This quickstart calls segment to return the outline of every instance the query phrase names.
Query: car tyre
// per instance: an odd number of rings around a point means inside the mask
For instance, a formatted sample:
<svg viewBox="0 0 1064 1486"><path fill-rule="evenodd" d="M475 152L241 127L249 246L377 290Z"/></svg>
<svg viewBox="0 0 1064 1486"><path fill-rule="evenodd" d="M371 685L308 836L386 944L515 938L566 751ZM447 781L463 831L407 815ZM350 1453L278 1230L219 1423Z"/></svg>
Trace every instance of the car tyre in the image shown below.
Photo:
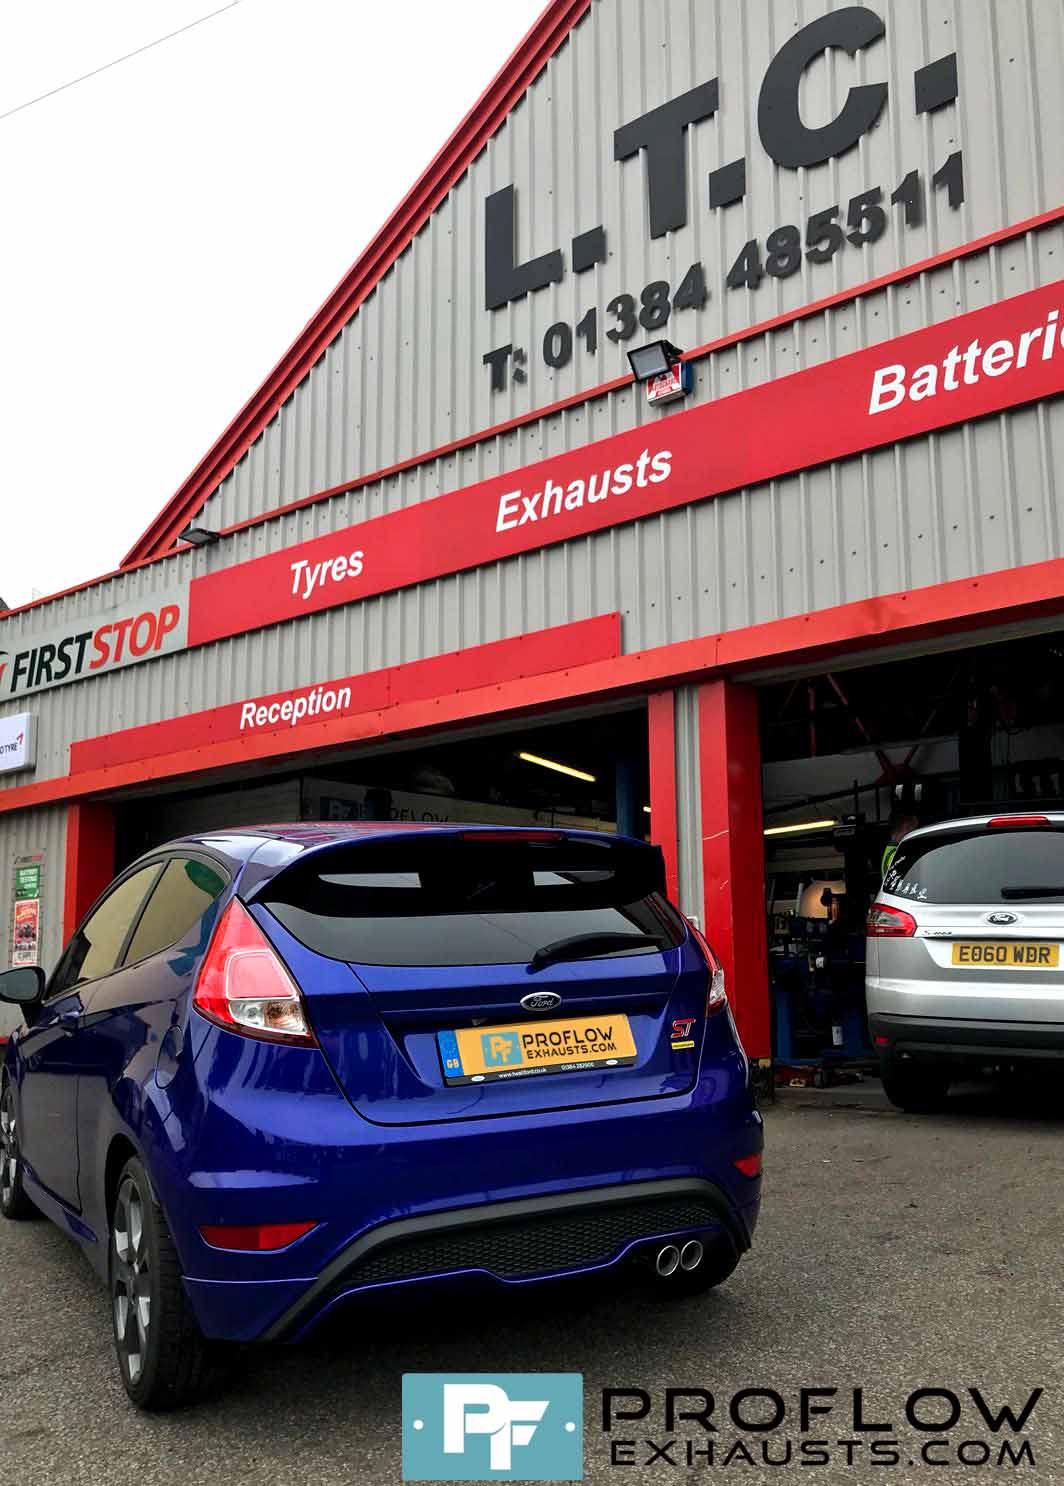
<svg viewBox="0 0 1064 1486"><path fill-rule="evenodd" d="M109 1238L109 1286L116 1351L123 1383L132 1402L146 1412L175 1409L199 1399L217 1378L217 1350L204 1338L195 1321L183 1284L180 1265L164 1214L155 1199L143 1165L138 1158L130 1158L121 1173L115 1199Z"/></svg>
<svg viewBox="0 0 1064 1486"><path fill-rule="evenodd" d="M25 1192L23 1180L24 1169L18 1142L18 1122L14 1087L9 1078L5 1079L0 1100L0 1211L8 1220L22 1220L37 1215L37 1210Z"/></svg>
<svg viewBox="0 0 1064 1486"><path fill-rule="evenodd" d="M951 1070L935 1065L918 1065L899 1067L896 1063L883 1066L882 1073L883 1086L889 1100L897 1107L908 1113L923 1114L940 1112L945 1106L952 1078Z"/></svg>
<svg viewBox="0 0 1064 1486"><path fill-rule="evenodd" d="M707 1239L707 1247L702 1261L695 1269L688 1271L680 1269L665 1277L653 1271L653 1283L659 1297L664 1300L688 1298L717 1287L725 1282L733 1274L739 1263L741 1255L733 1244L725 1239L711 1245Z"/></svg>

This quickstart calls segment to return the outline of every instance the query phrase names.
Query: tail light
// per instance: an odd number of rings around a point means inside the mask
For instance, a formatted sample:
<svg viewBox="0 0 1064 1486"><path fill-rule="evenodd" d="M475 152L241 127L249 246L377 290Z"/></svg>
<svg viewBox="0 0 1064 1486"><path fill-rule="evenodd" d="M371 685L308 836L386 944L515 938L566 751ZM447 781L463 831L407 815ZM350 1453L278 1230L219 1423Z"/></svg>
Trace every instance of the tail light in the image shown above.
<svg viewBox="0 0 1064 1486"><path fill-rule="evenodd" d="M866 934L870 937L882 937L909 938L914 936L917 927L915 918L906 911L875 901L869 910L866 923Z"/></svg>
<svg viewBox="0 0 1064 1486"><path fill-rule="evenodd" d="M727 1004L723 969L702 932L690 919L686 919L688 930L706 962L710 977L705 1013L707 1017L723 1009Z"/></svg>
<svg viewBox="0 0 1064 1486"><path fill-rule="evenodd" d="M762 1171L763 1158L761 1153L756 1153L748 1156L736 1159L733 1164L745 1177L752 1178L759 1176Z"/></svg>
<svg viewBox="0 0 1064 1486"><path fill-rule="evenodd" d="M1051 823L1047 816L1036 815L1008 815L991 818L987 823L987 828L1001 829L1016 828L1029 828L1048 827Z"/></svg>
<svg viewBox="0 0 1064 1486"><path fill-rule="evenodd" d="M243 905L234 897L226 907L214 933L198 977L192 1000L198 1013L228 1030L269 1041L315 1045L315 1040L309 1026L300 993L272 946Z"/></svg>

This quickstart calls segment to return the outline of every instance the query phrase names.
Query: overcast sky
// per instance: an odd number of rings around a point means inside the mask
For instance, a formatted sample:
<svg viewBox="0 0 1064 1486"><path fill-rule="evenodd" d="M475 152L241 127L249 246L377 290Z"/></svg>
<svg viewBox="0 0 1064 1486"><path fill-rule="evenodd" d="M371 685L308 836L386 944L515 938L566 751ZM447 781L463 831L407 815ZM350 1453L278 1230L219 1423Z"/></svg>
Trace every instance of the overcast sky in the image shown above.
<svg viewBox="0 0 1064 1486"><path fill-rule="evenodd" d="M149 51L0 121L3 215L0 335L0 595L12 606L113 569L334 287L542 10L541 0L240 0L213 19ZM6 11L0 66L0 114L217 9L220 0L35 0Z"/></svg>

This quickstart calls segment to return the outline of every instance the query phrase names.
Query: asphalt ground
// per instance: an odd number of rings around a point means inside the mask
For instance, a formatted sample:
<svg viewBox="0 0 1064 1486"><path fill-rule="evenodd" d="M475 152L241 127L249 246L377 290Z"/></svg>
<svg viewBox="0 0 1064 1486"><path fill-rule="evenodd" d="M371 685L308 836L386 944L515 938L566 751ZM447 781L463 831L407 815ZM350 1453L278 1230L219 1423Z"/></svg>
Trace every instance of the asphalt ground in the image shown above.
<svg viewBox="0 0 1064 1486"><path fill-rule="evenodd" d="M521 1299L494 1295L453 1315L421 1303L354 1314L303 1347L242 1356L226 1389L191 1411L144 1417L129 1407L116 1376L106 1297L75 1248L47 1222L0 1223L2 1462L9 1482L115 1484L312 1482L364 1486L400 1482L400 1377L404 1371L581 1371L585 1381L585 1479L595 1483L806 1480L850 1483L989 1479L1064 1482L1064 1286L1064 1091L971 1092L938 1117L910 1117L891 1111L877 1085L831 1091L787 1092L767 1113L766 1199L754 1249L723 1289L694 1300L663 1303L636 1289L579 1290ZM962 1407L958 1428L917 1432L905 1422L906 1399L923 1388L952 1390ZM734 1426L729 1402L743 1388L776 1390L788 1412L781 1426L764 1435ZM662 1415L665 1387L709 1390L715 1395L715 1434L688 1422L667 1433ZM643 1389L652 1396L649 1417L602 1433L602 1389ZM976 1387L993 1410L1008 1402L1017 1410L1038 1386L1045 1390L1020 1435L988 1429L967 1390ZM801 1433L800 1389L835 1388L834 1411ZM863 1422L895 1425L890 1432L863 1435L853 1429L852 1392L863 1389ZM1029 1446L1035 1463L998 1465L1002 1439ZM800 1463L802 1441L825 1440L828 1463ZM949 1400L925 1398L916 1411L928 1424L948 1413ZM745 1419L756 1423L777 1408L771 1398L747 1399ZM870 1442L898 1441L898 1464L870 1456ZM716 1463L686 1455L688 1438L702 1453L713 1442ZM610 1441L627 1441L617 1452L632 1464L610 1464ZM936 1461L919 1460L926 1441Z"/></svg>

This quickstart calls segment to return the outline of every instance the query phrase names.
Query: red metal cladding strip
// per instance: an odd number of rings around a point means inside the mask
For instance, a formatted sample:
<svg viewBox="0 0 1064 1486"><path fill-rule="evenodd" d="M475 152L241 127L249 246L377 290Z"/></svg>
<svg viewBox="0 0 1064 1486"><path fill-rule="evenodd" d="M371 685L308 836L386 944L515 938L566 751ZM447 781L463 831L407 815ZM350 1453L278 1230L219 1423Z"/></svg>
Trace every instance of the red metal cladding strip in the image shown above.
<svg viewBox="0 0 1064 1486"><path fill-rule="evenodd" d="M661 848L665 859L667 893L673 903L679 902L678 860L678 836L675 737L675 693L671 689L653 693L648 700L648 730L650 814L650 839Z"/></svg>
<svg viewBox="0 0 1064 1486"><path fill-rule="evenodd" d="M161 552L173 540L313 366L502 123L523 94L589 8L592 0L552 0L495 78L374 239L260 387L125 558L122 567Z"/></svg>
<svg viewBox="0 0 1064 1486"><path fill-rule="evenodd" d="M114 875L115 832L113 807L105 803L83 800L74 802L68 807L63 922L63 940L68 940L85 914Z"/></svg>
<svg viewBox="0 0 1064 1486"><path fill-rule="evenodd" d="M723 679L707 683L699 689L699 730L702 856L705 910L704 933L723 964L727 992L743 1045L750 1057L763 1058L772 1055L766 962L767 949L764 904L764 863L758 699L754 688Z"/></svg>
<svg viewBox="0 0 1064 1486"><path fill-rule="evenodd" d="M280 752L297 741L306 728L330 718L337 722L404 704L439 698L468 689L472 677L477 686L487 686L620 655L621 648L621 615L614 613L369 673L296 688L78 742L70 747L70 770L76 774L115 767L151 757L205 747L243 736L270 737Z"/></svg>
<svg viewBox="0 0 1064 1486"><path fill-rule="evenodd" d="M290 737L301 725L304 717L314 717L320 708L310 711L312 694L320 688L311 685L260 698L248 703L235 703L72 743L70 751L71 774L120 766L159 755L195 749L205 749L250 730L259 735ZM329 692L349 691L343 709L344 714L372 712L388 706L388 671L384 671L324 684ZM256 714L260 708L282 705L300 698L307 698L307 709L293 724L290 716L260 725L253 716L242 730L241 721L249 704Z"/></svg>
<svg viewBox="0 0 1064 1486"><path fill-rule="evenodd" d="M412 702L354 717L332 717L297 730L287 729L177 750L153 759L94 769L0 791L0 813L111 791L152 780L201 775L252 761L350 745L364 739L421 732L480 719L548 709L572 701L584 702L734 671L746 672L783 662L805 665L812 660L866 654L871 661L878 648L1064 613L1064 559L1057 559L870 599L603 660L573 663L557 671L482 687L475 663L469 663L462 689L433 700Z"/></svg>
<svg viewBox="0 0 1064 1486"><path fill-rule="evenodd" d="M538 463L193 580L189 606L189 645L201 644L481 565L909 438L1064 391L1064 356L1056 316L1064 302L1064 282L1060 282L689 410Z"/></svg>

